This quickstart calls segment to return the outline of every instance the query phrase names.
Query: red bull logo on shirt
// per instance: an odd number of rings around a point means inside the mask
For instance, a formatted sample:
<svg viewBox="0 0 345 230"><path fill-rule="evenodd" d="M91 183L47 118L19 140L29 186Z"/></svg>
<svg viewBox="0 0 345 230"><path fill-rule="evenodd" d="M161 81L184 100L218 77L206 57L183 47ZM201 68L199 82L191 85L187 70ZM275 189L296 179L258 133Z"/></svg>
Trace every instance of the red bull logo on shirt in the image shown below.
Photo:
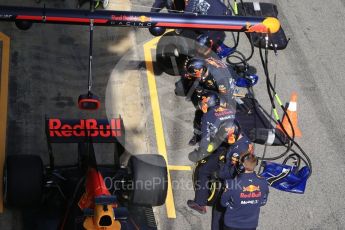
<svg viewBox="0 0 345 230"><path fill-rule="evenodd" d="M246 187L243 187L243 192L251 192L260 191L260 186L250 185Z"/></svg>
<svg viewBox="0 0 345 230"><path fill-rule="evenodd" d="M261 195L260 186L250 185L242 188L243 192L241 193L240 194L240 198L257 198L261 197Z"/></svg>

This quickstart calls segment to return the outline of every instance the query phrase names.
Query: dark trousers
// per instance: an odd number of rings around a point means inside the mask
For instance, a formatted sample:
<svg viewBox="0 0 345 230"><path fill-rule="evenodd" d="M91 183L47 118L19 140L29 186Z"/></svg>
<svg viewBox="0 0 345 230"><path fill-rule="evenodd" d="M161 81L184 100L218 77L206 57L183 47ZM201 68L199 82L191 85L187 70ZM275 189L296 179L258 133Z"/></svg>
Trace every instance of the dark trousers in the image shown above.
<svg viewBox="0 0 345 230"><path fill-rule="evenodd" d="M196 109L194 118L193 123L193 127L195 131L193 132L196 134L201 134L201 121L203 114L202 110L198 107L198 103L200 99L198 97L196 93L193 93L191 100L193 104Z"/></svg>
<svg viewBox="0 0 345 230"><path fill-rule="evenodd" d="M197 134L201 135L201 121L203 114L203 112L199 109L198 108L195 112L195 114L193 122L194 133Z"/></svg>
<svg viewBox="0 0 345 230"><path fill-rule="evenodd" d="M216 203L213 205L212 210L212 219L211 230L224 230L224 215L226 208L221 206L220 202L220 198L221 194L219 194L219 196L217 199Z"/></svg>
<svg viewBox="0 0 345 230"><path fill-rule="evenodd" d="M219 170L219 162L218 164L220 152L216 151L210 155L207 159L205 163L198 163L200 164L197 168L196 170L198 170L197 175L196 181L195 196L195 202L201 206L205 206L207 205L207 201L209 194L209 182L213 175L215 171Z"/></svg>

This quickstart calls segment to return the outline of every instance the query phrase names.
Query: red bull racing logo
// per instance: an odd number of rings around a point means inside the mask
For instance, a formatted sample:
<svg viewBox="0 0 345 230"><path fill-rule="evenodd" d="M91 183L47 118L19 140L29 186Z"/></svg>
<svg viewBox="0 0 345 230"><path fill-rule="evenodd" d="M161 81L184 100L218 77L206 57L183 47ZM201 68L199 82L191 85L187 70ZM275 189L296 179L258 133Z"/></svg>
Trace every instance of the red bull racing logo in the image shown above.
<svg viewBox="0 0 345 230"><path fill-rule="evenodd" d="M143 15L139 17L138 17L140 22L147 22L151 21L151 17L147 17Z"/></svg>
<svg viewBox="0 0 345 230"><path fill-rule="evenodd" d="M81 120L69 120L53 119L49 119L48 122L49 137L53 138L56 137L105 137L103 138L112 137L117 137L121 136L121 119L112 119L108 122L107 120L85 119Z"/></svg>
<svg viewBox="0 0 345 230"><path fill-rule="evenodd" d="M215 116L220 117L224 116L233 115L230 117L226 117L226 119L234 118L234 114L231 110L221 107L217 109L215 115Z"/></svg>
<svg viewBox="0 0 345 230"><path fill-rule="evenodd" d="M243 192L251 192L260 191L260 186L250 185L246 187L243 187Z"/></svg>
<svg viewBox="0 0 345 230"><path fill-rule="evenodd" d="M261 197L261 195L260 186L256 186L251 184L251 185L245 187L244 185L242 188L243 193L242 191L242 193L240 193L240 198L257 198Z"/></svg>
<svg viewBox="0 0 345 230"><path fill-rule="evenodd" d="M143 15L138 17L139 16L134 16L118 15L111 15L111 20L116 21L125 21L142 22L147 22L151 21L151 17L147 17Z"/></svg>
<svg viewBox="0 0 345 230"><path fill-rule="evenodd" d="M143 27L147 27L152 25L152 18L144 15L139 16L135 16L117 15L111 15L111 24L113 24L125 26L134 26Z"/></svg>

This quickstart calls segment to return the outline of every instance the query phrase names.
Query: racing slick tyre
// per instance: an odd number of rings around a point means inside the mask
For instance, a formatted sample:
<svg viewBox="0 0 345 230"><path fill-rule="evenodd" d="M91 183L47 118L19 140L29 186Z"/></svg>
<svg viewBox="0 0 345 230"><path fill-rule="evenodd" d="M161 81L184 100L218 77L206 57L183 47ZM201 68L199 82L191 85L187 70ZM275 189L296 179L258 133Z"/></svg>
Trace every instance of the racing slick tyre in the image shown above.
<svg viewBox="0 0 345 230"><path fill-rule="evenodd" d="M221 196L222 188L222 184L220 180L219 180L214 176L213 175L209 182L208 186L209 190L209 193L207 201L207 206L213 206L217 201L219 197L220 194ZM193 173L193 182L194 190L198 188L199 185L198 184L197 177L198 179L198 169L202 163L202 161L200 162L198 162L195 167Z"/></svg>
<svg viewBox="0 0 345 230"><path fill-rule="evenodd" d="M182 36L178 36L173 30L163 35L158 42L156 52L156 56L157 66L164 72L170 75L176 76L181 74L180 70L184 68L183 67L188 56L188 47L186 39Z"/></svg>
<svg viewBox="0 0 345 230"><path fill-rule="evenodd" d="M130 195L130 201L138 205L159 206L164 204L166 198L167 192L168 181L167 176L167 168L165 160L161 155L151 154L145 154L141 155L131 156L129 164L132 175L133 189Z"/></svg>
<svg viewBox="0 0 345 230"><path fill-rule="evenodd" d="M6 204L8 207L21 208L31 207L39 205L42 196L43 184L43 165L42 161L40 157L35 155L9 155L6 160L5 170L4 187L4 195Z"/></svg>

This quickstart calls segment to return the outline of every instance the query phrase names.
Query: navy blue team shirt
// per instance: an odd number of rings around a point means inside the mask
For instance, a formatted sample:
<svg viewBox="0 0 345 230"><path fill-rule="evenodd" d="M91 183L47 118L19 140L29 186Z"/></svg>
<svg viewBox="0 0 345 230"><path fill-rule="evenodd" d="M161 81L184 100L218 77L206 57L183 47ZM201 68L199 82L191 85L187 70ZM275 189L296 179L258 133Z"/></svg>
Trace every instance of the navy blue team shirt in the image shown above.
<svg viewBox="0 0 345 230"><path fill-rule="evenodd" d="M211 107L208 112L203 115L201 121L201 140L199 145L199 149L205 151L207 150L209 144L212 140L217 134L222 123L223 123L229 120L233 120L235 117L235 113L231 110L219 106L215 107Z"/></svg>
<svg viewBox="0 0 345 230"><path fill-rule="evenodd" d="M266 204L267 199L269 191L267 181L263 178L257 176L255 172L250 173L242 173L234 179L230 179L226 180L226 189L222 195L221 200L221 205L226 207L224 218L224 223L227 227L234 228L256 228L258 225L259 216L260 212L260 207Z"/></svg>
<svg viewBox="0 0 345 230"><path fill-rule="evenodd" d="M226 102L229 106L235 103L233 99L233 95L235 86L235 81L238 77L235 71L231 68L225 63L223 61L213 57L204 58L200 57L195 57L200 59L204 59L208 70L208 75L206 78L199 81L199 86L203 88L204 90L208 91L214 91L218 93L220 98L222 102ZM186 73L182 74L188 79L193 79Z"/></svg>
<svg viewBox="0 0 345 230"><path fill-rule="evenodd" d="M226 160L225 164L220 164L219 177L224 180L229 179L231 179L235 174L235 168L236 167L231 164L231 159L234 154L240 155L240 154L249 150L253 148L252 143L248 137L242 132L241 133L241 138L236 141L233 145L229 147L226 153Z"/></svg>

